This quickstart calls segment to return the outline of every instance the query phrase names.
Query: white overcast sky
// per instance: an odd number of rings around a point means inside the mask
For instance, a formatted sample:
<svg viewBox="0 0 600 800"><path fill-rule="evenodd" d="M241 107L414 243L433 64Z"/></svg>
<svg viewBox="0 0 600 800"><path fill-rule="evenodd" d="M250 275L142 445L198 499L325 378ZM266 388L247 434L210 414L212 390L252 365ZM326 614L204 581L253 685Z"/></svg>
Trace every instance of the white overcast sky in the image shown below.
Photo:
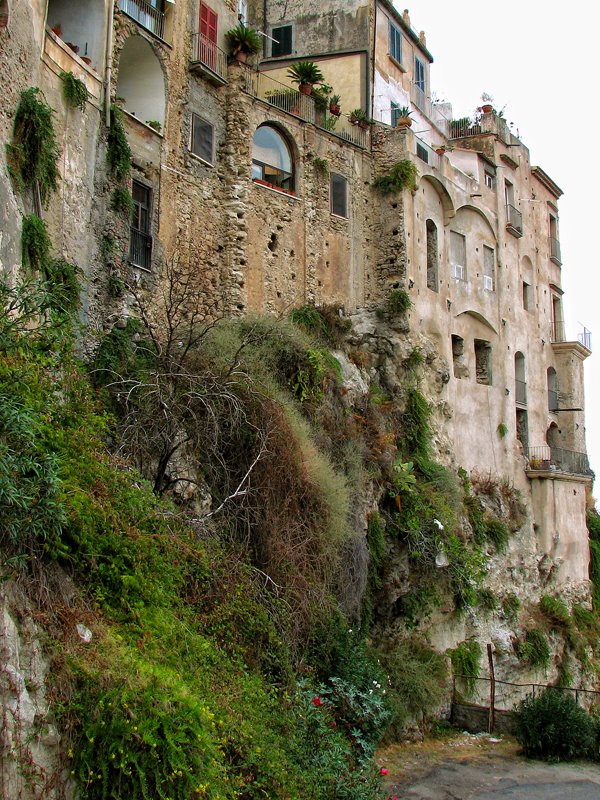
<svg viewBox="0 0 600 800"><path fill-rule="evenodd" d="M566 3L553 0L523 0L517 3L506 0L463 0L459 3L431 0L411 4L396 0L394 5L402 11L408 5L413 29L426 31L427 45L435 60L431 68L431 89L441 98L453 103L453 113L456 118L473 113L483 91L493 95L495 108L506 106L505 115L530 151L532 165L540 165L565 192L559 203L563 298L568 339L575 338L581 324L592 330L592 345L597 352L585 361L587 446L592 467L600 476L600 369L598 365L600 346L600 82L599 56L600 6L595 0L572 0Z"/></svg>

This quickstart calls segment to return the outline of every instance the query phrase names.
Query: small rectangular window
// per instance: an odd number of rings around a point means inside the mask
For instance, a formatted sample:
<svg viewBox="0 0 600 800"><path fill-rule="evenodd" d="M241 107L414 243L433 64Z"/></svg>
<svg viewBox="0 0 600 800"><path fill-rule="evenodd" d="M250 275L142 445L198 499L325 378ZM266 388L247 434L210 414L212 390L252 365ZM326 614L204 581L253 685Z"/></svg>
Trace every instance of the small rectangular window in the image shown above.
<svg viewBox="0 0 600 800"><path fill-rule="evenodd" d="M285 25L287 26L274 27L271 32L271 36L276 41L272 41L271 54L272 57L277 57L291 54L293 52L292 47L292 25Z"/></svg>
<svg viewBox="0 0 600 800"><path fill-rule="evenodd" d="M130 230L129 255L128 256L130 263L143 269L150 270L151 266L152 240L151 233L151 208L152 196L151 189L138 181L133 180L132 187L132 194L133 206Z"/></svg>
<svg viewBox="0 0 600 800"><path fill-rule="evenodd" d="M391 120L391 127L396 128L398 124L399 113L400 105L394 102L392 100L390 104Z"/></svg>
<svg viewBox="0 0 600 800"><path fill-rule="evenodd" d="M493 173L487 171L486 170L484 174L485 186L490 189L494 189L495 187L495 177Z"/></svg>
<svg viewBox="0 0 600 800"><path fill-rule="evenodd" d="M491 292L495 290L495 250L485 245L483 246L484 262L484 289Z"/></svg>
<svg viewBox="0 0 600 800"><path fill-rule="evenodd" d="M532 286L523 280L522 287L522 302L524 310L532 310Z"/></svg>
<svg viewBox="0 0 600 800"><path fill-rule="evenodd" d="M425 163L429 164L429 153L426 147L421 144L417 142L416 147L416 153L417 157Z"/></svg>
<svg viewBox="0 0 600 800"><path fill-rule="evenodd" d="M193 112L192 117L191 152L209 164L213 165L214 156L213 152L214 134L214 127L209 123Z"/></svg>
<svg viewBox="0 0 600 800"><path fill-rule="evenodd" d="M402 64L402 38L400 30L390 21L389 24L389 54L394 60L400 64Z"/></svg>
<svg viewBox="0 0 600 800"><path fill-rule="evenodd" d="M346 218L348 217L347 202L347 181L343 176L332 173L330 177L330 209L332 214Z"/></svg>
<svg viewBox="0 0 600 800"><path fill-rule="evenodd" d="M492 350L491 343L485 340L475 339L474 342L475 357L476 375L476 382L485 385L492 385Z"/></svg>
<svg viewBox="0 0 600 800"><path fill-rule="evenodd" d="M452 277L462 280L466 280L467 276L466 271L466 237L463 235L454 231L450 231L450 249L451 271Z"/></svg>
<svg viewBox="0 0 600 800"><path fill-rule="evenodd" d="M415 55L415 69L414 84L418 88L424 95L426 91L425 68L424 63L417 57Z"/></svg>

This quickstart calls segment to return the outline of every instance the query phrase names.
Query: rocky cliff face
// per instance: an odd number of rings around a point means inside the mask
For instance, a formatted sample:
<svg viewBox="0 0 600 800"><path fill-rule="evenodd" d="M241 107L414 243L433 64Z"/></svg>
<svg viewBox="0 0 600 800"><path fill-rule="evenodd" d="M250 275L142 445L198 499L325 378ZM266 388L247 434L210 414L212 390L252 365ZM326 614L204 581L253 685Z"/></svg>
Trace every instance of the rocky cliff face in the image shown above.
<svg viewBox="0 0 600 800"><path fill-rule="evenodd" d="M69 783L65 748L51 708L46 685L49 663L43 651L44 630L33 620L32 611L22 591L13 583L3 583L0 595L0 698L3 709L0 746L2 755L2 768L0 772L0 785L2 797L13 800L68 800L73 797L73 788Z"/></svg>

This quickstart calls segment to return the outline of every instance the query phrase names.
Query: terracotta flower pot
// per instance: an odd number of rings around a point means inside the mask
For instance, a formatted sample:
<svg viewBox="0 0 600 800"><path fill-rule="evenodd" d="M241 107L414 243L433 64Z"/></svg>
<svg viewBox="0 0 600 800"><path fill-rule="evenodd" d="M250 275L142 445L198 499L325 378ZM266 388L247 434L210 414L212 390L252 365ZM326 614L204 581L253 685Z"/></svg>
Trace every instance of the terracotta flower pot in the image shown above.
<svg viewBox="0 0 600 800"><path fill-rule="evenodd" d="M412 119L409 117L399 117L397 121L397 127L410 127L412 124Z"/></svg>
<svg viewBox="0 0 600 800"><path fill-rule="evenodd" d="M329 108L330 113L335 116L339 117L341 113L341 110L340 106L332 103L330 103Z"/></svg>
<svg viewBox="0 0 600 800"><path fill-rule="evenodd" d="M308 83L300 83L299 86L299 92L304 95L310 95L312 91L313 85Z"/></svg>
<svg viewBox="0 0 600 800"><path fill-rule="evenodd" d="M493 110L493 106L490 104L486 104L482 105L481 109L483 113L491 113Z"/></svg>
<svg viewBox="0 0 600 800"><path fill-rule="evenodd" d="M91 58L90 58L86 56L81 56L81 60L88 65L91 65L92 61Z"/></svg>
<svg viewBox="0 0 600 800"><path fill-rule="evenodd" d="M248 53L242 50L238 50L234 55L236 61L240 63L246 63L247 61Z"/></svg>
<svg viewBox="0 0 600 800"><path fill-rule="evenodd" d="M437 148L435 152L440 156L444 155L446 151L445 152L445 148Z"/></svg>

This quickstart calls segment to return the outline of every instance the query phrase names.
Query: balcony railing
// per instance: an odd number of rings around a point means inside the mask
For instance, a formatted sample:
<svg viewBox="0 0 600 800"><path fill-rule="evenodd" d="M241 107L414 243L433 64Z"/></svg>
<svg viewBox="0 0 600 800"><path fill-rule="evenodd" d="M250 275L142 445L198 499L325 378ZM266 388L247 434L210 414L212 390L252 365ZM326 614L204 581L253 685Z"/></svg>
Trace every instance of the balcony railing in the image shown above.
<svg viewBox="0 0 600 800"><path fill-rule="evenodd" d="M227 54L212 41L199 32L192 35L192 51L190 65L190 69L195 69L200 68L202 72L217 83L221 85L227 83Z"/></svg>
<svg viewBox="0 0 600 800"><path fill-rule="evenodd" d="M565 333L565 326L564 321L560 320L551 322L551 331L550 333L551 341L555 343L566 342L568 341ZM577 341L590 351L592 350L592 332L584 326L577 334Z"/></svg>
<svg viewBox="0 0 600 800"><path fill-rule="evenodd" d="M515 401L520 405L527 405L527 385L525 381L515 379Z"/></svg>
<svg viewBox="0 0 600 800"><path fill-rule="evenodd" d="M531 447L527 448L528 466L529 471L549 471L575 475L592 476L593 474L590 468L587 454L569 450L558 447L545 445L546 446Z"/></svg>
<svg viewBox="0 0 600 800"><path fill-rule="evenodd" d="M506 226L508 230L514 233L519 237L523 235L522 218L522 214L517 208L510 204L506 204L506 210L507 222Z"/></svg>
<svg viewBox="0 0 600 800"><path fill-rule="evenodd" d="M559 240L553 237L550 237L550 259L560 266L562 264L561 257L561 253L560 244Z"/></svg>
<svg viewBox="0 0 600 800"><path fill-rule="evenodd" d="M331 114L327 109L319 108L312 97L304 94L272 78L266 73L244 68L244 90L249 94L289 114L305 121L309 122L339 138L356 146L366 149L369 139L369 130L360 128L357 124L351 123L349 117L344 115L338 117Z"/></svg>
<svg viewBox="0 0 600 800"><path fill-rule="evenodd" d="M591 352L592 348L592 335L591 331L584 327L583 326L583 330L578 334L578 341Z"/></svg>
<svg viewBox="0 0 600 800"><path fill-rule="evenodd" d="M440 156L425 142L415 135L414 139L415 145L415 154L421 161L438 170L440 166Z"/></svg>
<svg viewBox="0 0 600 800"><path fill-rule="evenodd" d="M143 0L119 0L119 9L136 21L143 27L158 37L164 40L165 20L165 14L153 7L148 3Z"/></svg>
<svg viewBox="0 0 600 800"><path fill-rule="evenodd" d="M150 270L151 266L152 242L152 237L148 234L131 227L130 230L129 256L129 262L134 265L143 269Z"/></svg>

